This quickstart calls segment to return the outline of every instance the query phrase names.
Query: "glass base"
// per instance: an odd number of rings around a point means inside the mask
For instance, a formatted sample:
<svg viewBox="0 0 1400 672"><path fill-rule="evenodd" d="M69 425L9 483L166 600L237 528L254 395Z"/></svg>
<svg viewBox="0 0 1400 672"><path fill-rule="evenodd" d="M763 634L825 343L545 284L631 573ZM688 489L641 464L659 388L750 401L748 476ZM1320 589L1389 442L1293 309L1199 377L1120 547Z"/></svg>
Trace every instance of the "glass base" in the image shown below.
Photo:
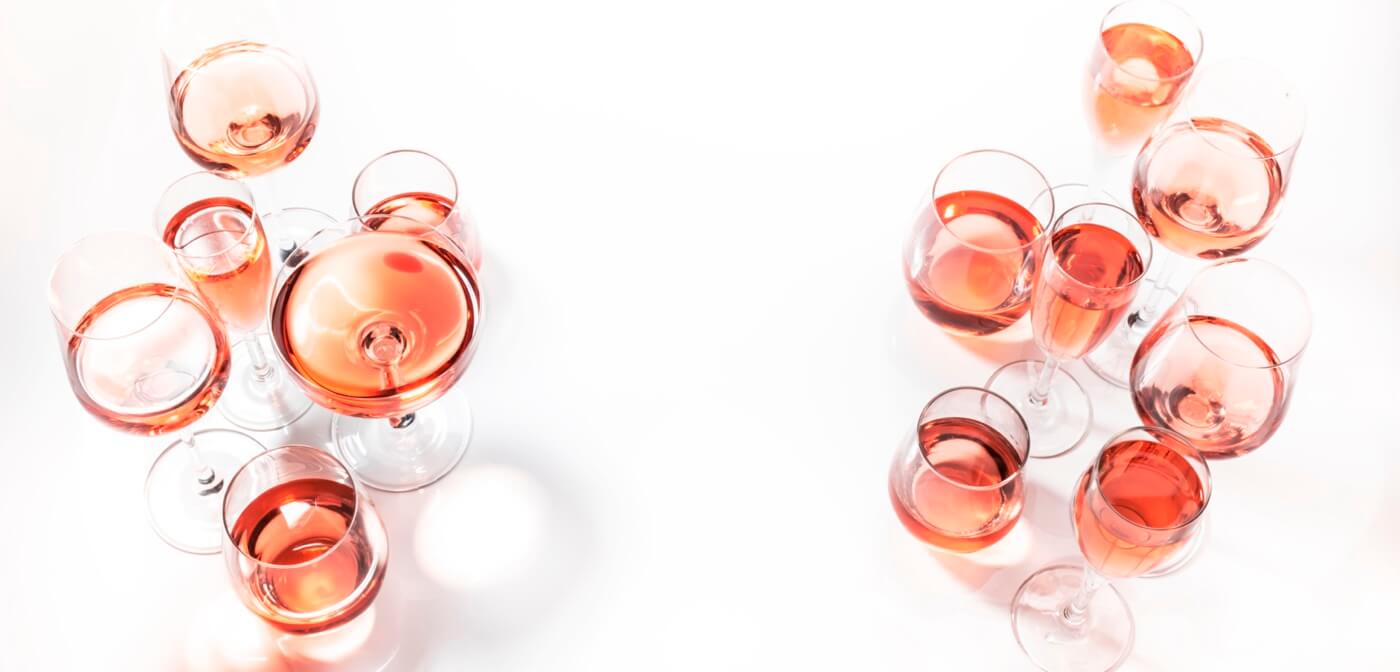
<svg viewBox="0 0 1400 672"><path fill-rule="evenodd" d="M168 446L158 457L148 473L145 488L149 517L155 532L168 544L180 550L195 554L211 554L219 552L225 535L222 511L224 486L245 463L265 449L258 441L247 435L233 430L211 429L193 433L194 449L181 439Z"/></svg>
<svg viewBox="0 0 1400 672"><path fill-rule="evenodd" d="M1048 672L1104 672L1115 669L1124 662L1132 648L1135 629L1131 613L1125 601L1113 586L1107 585L1095 591L1086 610L1084 622L1076 627L1065 619L1064 610L1076 596L1084 577L1084 568L1058 564L1041 570L1025 580L1013 599L1011 606L1012 628L1018 644L1035 665Z"/></svg>
<svg viewBox="0 0 1400 672"><path fill-rule="evenodd" d="M1151 328L1175 299L1175 292L1169 288L1157 287L1145 293L1147 300L1160 301L1149 315L1141 314L1145 304L1140 303L1120 322L1103 342L1082 359L1092 372L1107 383L1123 389L1129 389L1130 369L1138 347L1147 335Z"/></svg>
<svg viewBox="0 0 1400 672"><path fill-rule="evenodd" d="M1060 456L1075 448L1086 439L1092 424L1092 407L1088 394L1072 375L1062 369L1054 373L1046 403L1036 406L1029 399L1044 362L1033 360L1020 360L1001 367L988 379L987 388L1001 395L1014 406L1026 422L1030 436L1029 458L1047 458Z"/></svg>
<svg viewBox="0 0 1400 672"><path fill-rule="evenodd" d="M235 344L228 383L219 399L217 406L223 417L236 426L251 431L268 431L286 427L304 415L310 408L312 403L298 387L273 353L271 339L267 334L257 334ZM251 338L258 338L271 368L271 375L260 381L255 374L252 357L249 352Z"/></svg>
<svg viewBox="0 0 1400 672"><path fill-rule="evenodd" d="M465 395L454 388L439 399L414 413L411 423L394 428L387 418L361 418L337 415L333 417L331 431L335 453L364 485L381 491L404 492L419 489L433 483L448 474L462 458L469 443L473 423Z"/></svg>

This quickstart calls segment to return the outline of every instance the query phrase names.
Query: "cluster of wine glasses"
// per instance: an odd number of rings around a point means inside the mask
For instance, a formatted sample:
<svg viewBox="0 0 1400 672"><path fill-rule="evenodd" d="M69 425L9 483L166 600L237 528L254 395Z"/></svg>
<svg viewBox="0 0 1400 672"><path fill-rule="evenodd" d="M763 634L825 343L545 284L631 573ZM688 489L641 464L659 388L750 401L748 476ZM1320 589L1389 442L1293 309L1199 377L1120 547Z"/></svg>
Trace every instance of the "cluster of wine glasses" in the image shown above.
<svg viewBox="0 0 1400 672"><path fill-rule="evenodd" d="M387 532L364 488L406 492L430 485L460 461L472 433L468 407L454 390L472 358L482 317L477 273L482 261L475 225L458 200L457 180L443 161L412 149L389 152L367 163L351 187L350 218L343 220L309 208L266 209L249 185L300 157L315 134L319 113L316 88L306 64L294 52L269 5L242 5L232 14L220 2L177 3L165 7L162 50L171 126L180 146L204 171L178 179L159 197L151 230L102 232L81 239L57 260L49 286L49 300L72 390L86 411L119 430L141 435L178 437L155 459L145 484L152 527L168 544L190 553L223 553L236 590L251 611L289 633L319 632L351 620L374 601L387 565ZM305 445L266 446L241 430L191 428L213 407L237 428L260 432L281 429L303 417L314 402L334 414L325 440L332 450Z"/></svg>
<svg viewBox="0 0 1400 672"><path fill-rule="evenodd" d="M1042 360L1012 362L998 369L983 387L957 387L938 395L920 412L913 440L897 453L890 474L891 500L900 520L918 539L951 552L977 551L1004 537L1020 517L1027 460L1062 456L1085 441L1093 424L1091 397L1061 365L1081 359L1106 382L1128 390L1142 424L1109 438L1078 480L1071 515L1085 565L1047 567L1027 579L1010 605L1015 636L1027 655L1044 670L1109 670L1119 665L1130 652L1135 630L1131 614L1109 579L1164 575L1183 565L1198 547L1213 484L1207 460L1239 457L1263 446L1283 422L1311 326L1309 304L1301 287L1279 266L1242 255L1272 231L1303 131L1304 113L1297 94L1281 76L1250 60L1200 64L1203 35L1183 9L1159 0L1130 0L1110 9L1100 26L1084 85L1097 174L1093 183L1052 186L1035 166L1010 153L985 149L955 157L938 175L903 255L908 286L915 303L929 319L954 335L976 337L1001 331L1027 315ZM1130 212L1107 190L1117 158L1133 152ZM1172 281L1185 258L1201 265L1176 299Z"/></svg>

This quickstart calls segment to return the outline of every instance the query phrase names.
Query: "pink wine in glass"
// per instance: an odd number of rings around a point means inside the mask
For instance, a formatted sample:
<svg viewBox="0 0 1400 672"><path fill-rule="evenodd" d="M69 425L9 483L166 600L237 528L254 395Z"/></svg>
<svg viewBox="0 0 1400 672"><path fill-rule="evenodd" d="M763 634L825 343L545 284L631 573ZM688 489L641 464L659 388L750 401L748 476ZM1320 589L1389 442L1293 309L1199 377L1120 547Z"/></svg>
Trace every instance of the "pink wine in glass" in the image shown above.
<svg viewBox="0 0 1400 672"><path fill-rule="evenodd" d="M968 190L949 193L937 198L920 219L936 218L943 226L929 226L920 246L918 265L907 269L908 286L916 305L934 322L961 333L984 334L997 331L1017 321L1029 308L1026 294L1019 289L1026 278L1027 267L1035 264L1034 240L1041 234L1042 224L1031 212L1012 200L990 192Z"/></svg>
<svg viewBox="0 0 1400 672"><path fill-rule="evenodd" d="M1021 470L1024 460L1007 438L985 423L968 418L950 417L932 420L920 426L917 438L924 460L908 485L897 471L891 473L890 492L893 507L902 524L915 536L926 543L957 552L972 552L993 544L1010 532L1019 517L1023 498L1020 478L1011 478Z"/></svg>
<svg viewBox="0 0 1400 672"><path fill-rule="evenodd" d="M1079 544L1087 562L1107 577L1136 577L1174 562L1177 554L1189 548L1190 537L1198 529L1187 525L1197 518L1207 502L1208 491L1196 469L1180 452L1155 441L1134 438L1105 447L1101 456L1079 480L1073 504L1073 519ZM1092 482L1097 470L1097 486Z"/></svg>
<svg viewBox="0 0 1400 672"><path fill-rule="evenodd" d="M1095 49L1090 69L1089 106L1092 128L1105 148L1119 154L1135 151L1171 110L1183 91L1195 64L1191 52L1181 40L1167 31L1143 23L1123 23L1104 30L1101 36L1102 49Z"/></svg>
<svg viewBox="0 0 1400 672"><path fill-rule="evenodd" d="M356 525L356 492L351 486L329 479L305 478L276 484L249 503L229 529L230 541L246 556L256 561L241 578L247 583L245 595L254 602L253 611L279 628L300 634L327 630L355 618L373 602L382 582L387 548L374 548L375 536L365 531L365 525Z"/></svg>
<svg viewBox="0 0 1400 672"><path fill-rule="evenodd" d="M88 412L120 430L153 436L184 428L203 416L215 404L227 381L229 368L229 346L220 319L208 310L192 292L166 284L154 283L125 288L99 301L77 323L65 347L70 382L75 395Z"/></svg>
<svg viewBox="0 0 1400 672"><path fill-rule="evenodd" d="M1165 246L1180 254L1210 259L1237 255L1257 245L1271 231L1274 212L1284 192L1284 173L1272 149L1262 138L1241 126L1218 118L1195 118L1166 127L1152 138L1138 157L1133 176L1133 202L1146 231Z"/></svg>
<svg viewBox="0 0 1400 672"><path fill-rule="evenodd" d="M290 162L302 153L313 137L318 119L318 104L315 86L301 61L287 52L261 43L241 41L214 46L184 68L172 84L170 113L173 130L184 151L196 162L208 170L238 176L257 176Z"/></svg>
<svg viewBox="0 0 1400 672"><path fill-rule="evenodd" d="M1279 427L1287 410L1288 390L1279 358L1261 338L1239 324L1217 317L1193 315L1183 320L1164 318L1146 337L1135 358L1130 376L1136 410L1144 422L1172 429L1187 437L1201 453L1211 458L1240 456L1261 446Z"/></svg>
<svg viewBox="0 0 1400 672"><path fill-rule="evenodd" d="M481 269L481 249L475 226L468 220L466 215L451 198L430 192L411 192L391 196L372 206L365 214L367 224L374 225L376 230L389 230L419 233L435 229L458 244L474 269Z"/></svg>
<svg viewBox="0 0 1400 672"><path fill-rule="evenodd" d="M393 231L366 231L343 238L314 253L280 285L273 303L271 321L273 338L307 392L317 404L344 415L378 418L407 414L441 396L460 378L467 364L478 317L474 274L456 254L424 237Z"/></svg>
<svg viewBox="0 0 1400 672"><path fill-rule="evenodd" d="M261 223L248 204L229 198L210 198L193 203L174 215L165 229L164 242L178 253L187 273L200 293L231 328L248 333L261 325L265 316L271 281L271 261Z"/></svg>
<svg viewBox="0 0 1400 672"><path fill-rule="evenodd" d="M1145 265L1137 249L1124 235L1108 227L1090 223L1080 223L1057 229L1052 237L1050 256L1044 264L1033 296L1032 325L1037 341L1048 354L1059 360L1078 359L1100 344L1124 316L1132 303L1137 287L1136 280L1144 273Z"/></svg>

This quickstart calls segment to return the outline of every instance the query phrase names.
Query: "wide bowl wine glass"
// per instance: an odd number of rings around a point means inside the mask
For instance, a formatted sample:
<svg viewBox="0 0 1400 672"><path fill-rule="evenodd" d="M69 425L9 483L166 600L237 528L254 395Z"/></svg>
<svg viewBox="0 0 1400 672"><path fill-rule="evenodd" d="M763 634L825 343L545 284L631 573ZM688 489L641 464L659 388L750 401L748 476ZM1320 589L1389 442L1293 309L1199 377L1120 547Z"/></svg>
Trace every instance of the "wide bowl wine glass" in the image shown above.
<svg viewBox="0 0 1400 672"><path fill-rule="evenodd" d="M1034 341L1044 354L1044 361L1024 360L1008 363L991 375L987 387L1012 401L1030 429L1032 457L1053 457L1069 451L1085 439L1093 421L1091 399L1076 379L1060 368L1062 364L1082 357L1101 343L1130 307L1141 279L1151 266L1152 246L1132 213L1109 203L1086 203L1065 210L1050 231L1041 270L1035 281L1030 308Z"/></svg>
<svg viewBox="0 0 1400 672"><path fill-rule="evenodd" d="M311 446L291 445L268 450L248 462L232 477L223 500L224 558L238 598L254 613L278 629L297 634L320 632L346 623L365 611L375 599L387 567L389 546L385 527L367 494L359 488L350 471L330 454Z"/></svg>
<svg viewBox="0 0 1400 672"><path fill-rule="evenodd" d="M954 335L973 336L996 333L1015 323L1027 311L1031 284L1037 268L1042 236L1056 209L1050 185L1034 166L1016 155L997 150L977 150L954 158L938 173L929 200L924 202L904 249L903 262L908 289L917 307L934 323Z"/></svg>
<svg viewBox="0 0 1400 672"><path fill-rule="evenodd" d="M1237 258L1210 265L1197 274L1180 297L1141 343L1130 375L1133 403L1143 423L1169 428L1185 436L1208 458L1238 457L1259 448L1277 431L1288 409L1301 360L1311 332L1311 314L1308 300L1301 286L1281 268L1259 259Z"/></svg>
<svg viewBox="0 0 1400 672"><path fill-rule="evenodd" d="M1212 492L1211 476L1206 460L1184 437L1162 428L1136 427L1110 438L1077 484L1072 506L1072 518L1078 543L1085 560L1083 567L1060 565L1047 567L1030 576L1017 591L1011 606L1013 632L1022 649L1039 668L1050 672L1101 672L1117 668L1131 651L1135 630L1132 614L1119 592L1109 584L1111 579L1138 577L1178 562L1176 557L1191 550Z"/></svg>
<svg viewBox="0 0 1400 672"><path fill-rule="evenodd" d="M270 344L259 330L266 322L272 279L272 255L251 191L239 181L206 171L185 176L172 184L161 197L155 216L155 228L206 303L221 317L235 341L231 373L218 409L227 420L244 429L264 431L285 427L304 415L312 404L270 354Z"/></svg>
<svg viewBox="0 0 1400 672"><path fill-rule="evenodd" d="M445 162L426 152L403 149L386 153L370 161L357 176L352 188L352 200L355 216L380 215L400 215L404 217L367 220L383 229L411 230L419 229L425 225L450 239L463 251L474 270L481 270L482 250L476 223L460 199L457 178Z"/></svg>
<svg viewBox="0 0 1400 672"><path fill-rule="evenodd" d="M240 178L261 175L293 161L304 151L315 133L320 112L316 88L306 64L290 50L274 4L265 0L239 3L235 6L215 0L170 0L161 8L159 37L172 131L184 151L202 168Z"/></svg>
<svg viewBox="0 0 1400 672"><path fill-rule="evenodd" d="M976 387L957 387L938 394L922 409L913 436L896 454L889 473L890 498L896 514L908 531L922 541L940 549L957 552L971 552L987 547L1007 535L1019 519L1023 500L1022 474L1031 441L1024 421L1009 402L992 392Z"/></svg>
<svg viewBox="0 0 1400 672"><path fill-rule="evenodd" d="M1271 232L1289 182L1292 167L1303 134L1305 115L1300 96L1286 79L1267 66L1245 59L1202 66L1194 77L1189 96L1151 137L1137 156L1133 174L1133 202L1144 229L1160 244L1176 255L1163 255L1154 286L1102 347L1086 360L1092 370L1110 383L1127 388L1129 368L1136 349L1169 300L1169 289L1182 266L1180 258L1213 259L1232 257L1255 247Z"/></svg>
<svg viewBox="0 0 1400 672"><path fill-rule="evenodd" d="M318 233L288 258L275 286L270 329L278 353L312 401L334 412L331 430L335 453L371 488L402 492L424 487L447 474L463 456L471 433L470 409L462 393L452 391L473 356L481 313L476 275L452 240L430 229L417 233L379 228L387 219L402 219L405 215L370 215Z"/></svg>
<svg viewBox="0 0 1400 672"><path fill-rule="evenodd" d="M219 505L225 478L263 448L248 436L230 431L193 433L188 428L218 401L229 376L229 345L222 322L191 285L171 254L156 238L128 232L110 232L86 236L58 259L49 282L49 302L71 388L84 409L101 421L128 433L150 436L179 433L179 439L164 450L152 465L146 481L147 506L154 530L173 547L193 553L216 553L221 539Z"/></svg>

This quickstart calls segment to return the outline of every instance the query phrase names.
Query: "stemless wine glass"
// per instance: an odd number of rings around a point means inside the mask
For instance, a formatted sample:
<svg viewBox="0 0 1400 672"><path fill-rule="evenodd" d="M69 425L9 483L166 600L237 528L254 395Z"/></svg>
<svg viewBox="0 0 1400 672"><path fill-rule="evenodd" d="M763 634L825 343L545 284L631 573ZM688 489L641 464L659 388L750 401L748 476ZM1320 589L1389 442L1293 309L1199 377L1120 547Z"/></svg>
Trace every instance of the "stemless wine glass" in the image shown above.
<svg viewBox="0 0 1400 672"><path fill-rule="evenodd" d="M317 91L309 71L301 59L289 51L288 37L281 28L275 4L265 1L242 2L235 7L216 0L169 0L160 11L160 43L172 129L183 150L202 168L238 177L259 176L296 159L310 143L317 125L319 112Z"/></svg>
<svg viewBox="0 0 1400 672"><path fill-rule="evenodd" d="M1008 534L1020 517L1023 499L1022 472L1031 442L1025 423L1012 405L993 392L974 387L956 387L936 395L920 412L913 439L897 452L889 474L889 488L892 505L902 524L917 538L940 549L957 552L972 552L989 546Z"/></svg>
<svg viewBox="0 0 1400 672"><path fill-rule="evenodd" d="M977 150L956 157L939 171L928 202L923 205L904 248L903 261L908 288L916 305L931 321L955 335L989 335L1015 323L1026 311L1039 256L1042 231L1053 216L1055 204L1051 188L1039 170L1017 155L997 150Z"/></svg>
<svg viewBox="0 0 1400 672"><path fill-rule="evenodd" d="M1191 548L1212 492L1211 475L1205 459L1184 437L1163 428L1136 427L1112 437L1079 480L1071 509L1078 544L1085 560L1084 566L1058 565L1039 570L1024 582L1011 602L1012 629L1022 649L1040 669L1050 672L1087 672L1113 670L1131 651L1135 628L1129 608L1118 591L1108 584L1111 578L1134 578L1175 562L1176 556Z"/></svg>
<svg viewBox="0 0 1400 672"><path fill-rule="evenodd" d="M453 389L473 356L481 313L476 275L453 242L430 228L417 233L379 228L388 219L404 219L404 214L366 216L320 232L290 256L278 278L273 299L271 329L277 352L312 401L334 412L331 430L335 453L370 487L390 491L406 491L426 486L448 473L458 463L469 442L472 421L465 398Z"/></svg>
<svg viewBox="0 0 1400 672"><path fill-rule="evenodd" d="M1011 400L1031 428L1031 457L1053 457L1072 450L1086 437L1092 423L1092 401L1077 380L1059 368L1064 362L1081 358L1102 342L1128 309L1153 256L1150 242L1132 213L1109 203L1086 203L1068 209L1059 217L1050 233L1044 261L1033 290L1031 313L1033 337L1044 354L1044 361L1023 360L1010 363L995 371L986 386Z"/></svg>
<svg viewBox="0 0 1400 672"><path fill-rule="evenodd" d="M415 228L426 224L451 240L465 252L468 261L476 271L481 269L482 251L477 227L466 207L460 200L457 180L450 168L437 157L422 151L403 149L386 153L370 161L359 173L352 188L352 200L355 216L399 214L406 217L369 220L382 228Z"/></svg>
<svg viewBox="0 0 1400 672"><path fill-rule="evenodd" d="M161 197L155 213L155 228L208 305L218 313L235 339L231 376L218 408L223 416L237 426L254 431L267 431L287 426L305 414L312 404L269 353L270 344L259 331L266 320L272 280L272 258L251 191L242 182L208 172L190 174L174 182Z"/></svg>
<svg viewBox="0 0 1400 672"><path fill-rule="evenodd" d="M1183 294L1141 343L1130 377L1134 404L1144 423L1170 428L1184 435L1208 458L1238 457L1259 448L1276 432L1286 414L1304 350L1311 333L1311 313L1305 292L1291 276L1273 264L1256 259L1237 258L1210 265L1194 277Z"/></svg>
<svg viewBox="0 0 1400 672"><path fill-rule="evenodd" d="M1203 66L1195 76L1188 97L1150 138L1137 157L1133 178L1133 203L1145 230L1170 251L1187 258L1214 259L1236 256L1258 244L1272 230L1303 134L1305 115L1299 94L1281 75L1264 65L1245 59ZM1182 265L1180 258L1164 254L1153 290L1146 293L1141 304L1088 361L1090 368L1110 383L1126 388L1133 354L1169 298L1167 292Z"/></svg>
<svg viewBox="0 0 1400 672"><path fill-rule="evenodd" d="M289 445L266 451L249 461L232 477L223 500L224 559L237 594L251 611L279 629L298 634L321 632L349 622L369 607L378 593L387 566L389 549L386 530L371 500L358 486L350 471L332 456L319 449L303 445Z"/></svg>
<svg viewBox="0 0 1400 672"><path fill-rule="evenodd" d="M168 250L153 238L123 231L88 235L63 254L55 265L49 284L49 301L71 387L80 404L96 418L123 431L152 437L178 431L181 437L159 454L146 480L146 498L153 528L164 540L178 549L195 553L217 553L220 538L219 501L225 478L263 448L254 440L235 431L191 433L188 427L208 411L223 392L229 373L229 346L222 322L191 286Z"/></svg>

